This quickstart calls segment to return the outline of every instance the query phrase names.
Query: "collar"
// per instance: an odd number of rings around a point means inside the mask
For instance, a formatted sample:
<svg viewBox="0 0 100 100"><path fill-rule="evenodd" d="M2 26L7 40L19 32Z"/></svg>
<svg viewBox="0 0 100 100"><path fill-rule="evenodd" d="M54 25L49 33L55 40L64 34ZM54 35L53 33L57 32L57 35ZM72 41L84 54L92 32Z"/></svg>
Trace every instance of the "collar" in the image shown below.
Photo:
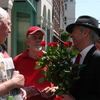
<svg viewBox="0 0 100 100"><path fill-rule="evenodd" d="M26 49L24 53L22 55L23 58L29 58L33 59L33 58L29 56L28 51L29 53L29 49ZM39 59L42 55L43 52L41 51L43 50L39 51L38 58Z"/></svg>
<svg viewBox="0 0 100 100"><path fill-rule="evenodd" d="M80 53L82 56L86 55L89 50L95 45L93 44L89 46L82 50Z"/></svg>
<svg viewBox="0 0 100 100"><path fill-rule="evenodd" d="M80 64L82 64L85 57L88 52L94 45L94 44L91 45L82 50L80 53L82 55L80 60Z"/></svg>

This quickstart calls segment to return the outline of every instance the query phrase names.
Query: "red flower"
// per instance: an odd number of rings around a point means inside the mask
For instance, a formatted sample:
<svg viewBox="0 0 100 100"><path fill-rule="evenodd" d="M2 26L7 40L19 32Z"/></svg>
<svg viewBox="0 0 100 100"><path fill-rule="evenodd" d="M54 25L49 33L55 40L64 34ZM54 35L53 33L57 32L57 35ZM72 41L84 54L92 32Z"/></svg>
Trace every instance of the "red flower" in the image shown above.
<svg viewBox="0 0 100 100"><path fill-rule="evenodd" d="M56 42L52 42L53 47L54 46L58 46L58 43Z"/></svg>
<svg viewBox="0 0 100 100"><path fill-rule="evenodd" d="M45 46L46 44L45 40L44 42L43 40L40 44L40 45Z"/></svg>
<svg viewBox="0 0 100 100"><path fill-rule="evenodd" d="M48 43L48 46L51 47L52 45L52 43Z"/></svg>
<svg viewBox="0 0 100 100"><path fill-rule="evenodd" d="M60 62L57 62L57 64L60 64Z"/></svg>
<svg viewBox="0 0 100 100"><path fill-rule="evenodd" d="M50 60L50 58L47 58L47 60Z"/></svg>
<svg viewBox="0 0 100 100"><path fill-rule="evenodd" d="M63 98L57 97L53 100L63 100L61 99Z"/></svg>
<svg viewBox="0 0 100 100"><path fill-rule="evenodd" d="M52 43L48 43L48 46L52 47L50 46L56 46L57 48L58 44L57 42L50 42Z"/></svg>
<svg viewBox="0 0 100 100"><path fill-rule="evenodd" d="M72 42L64 42L64 47L67 47L72 45Z"/></svg>
<svg viewBox="0 0 100 100"><path fill-rule="evenodd" d="M38 63L35 64L38 65Z"/></svg>

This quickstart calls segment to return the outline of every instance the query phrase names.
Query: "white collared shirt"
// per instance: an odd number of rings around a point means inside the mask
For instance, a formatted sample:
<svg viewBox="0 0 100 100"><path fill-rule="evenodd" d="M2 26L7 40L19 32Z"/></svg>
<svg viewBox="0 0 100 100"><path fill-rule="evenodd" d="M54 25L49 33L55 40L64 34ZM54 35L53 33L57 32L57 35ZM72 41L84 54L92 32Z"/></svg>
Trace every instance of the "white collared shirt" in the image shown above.
<svg viewBox="0 0 100 100"><path fill-rule="evenodd" d="M86 55L90 49L95 45L93 44L89 46L84 49L80 52L81 56L80 60L80 64L82 64Z"/></svg>

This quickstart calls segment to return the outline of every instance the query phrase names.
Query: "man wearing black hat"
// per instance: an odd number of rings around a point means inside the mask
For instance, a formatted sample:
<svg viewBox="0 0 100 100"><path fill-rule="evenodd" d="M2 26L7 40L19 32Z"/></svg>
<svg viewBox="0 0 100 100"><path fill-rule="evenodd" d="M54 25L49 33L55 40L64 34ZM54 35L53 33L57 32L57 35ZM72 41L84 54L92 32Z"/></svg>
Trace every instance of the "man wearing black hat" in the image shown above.
<svg viewBox="0 0 100 100"><path fill-rule="evenodd" d="M80 60L80 64L86 64L86 65L78 74L80 77L81 78L77 80L76 84L74 84L74 87L71 93L72 96L67 95L63 95L63 100L100 100L100 51L96 49L95 45L93 44L98 40L98 36L100 36L100 29L98 27L98 21L94 18L90 16L80 16L75 23L71 24L66 27L66 32L67 30L70 34L71 32L70 36L72 39L74 44L78 49L80 52L81 56Z"/></svg>

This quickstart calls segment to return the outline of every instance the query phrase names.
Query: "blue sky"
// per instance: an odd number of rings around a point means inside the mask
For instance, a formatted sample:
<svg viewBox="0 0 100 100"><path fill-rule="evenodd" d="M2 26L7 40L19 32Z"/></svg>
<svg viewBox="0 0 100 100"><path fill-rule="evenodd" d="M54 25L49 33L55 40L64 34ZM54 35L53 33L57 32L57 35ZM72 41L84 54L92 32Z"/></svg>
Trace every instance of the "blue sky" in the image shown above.
<svg viewBox="0 0 100 100"><path fill-rule="evenodd" d="M100 0L76 0L76 7L75 16L76 20L80 15L89 15L96 18L98 20L99 20L100 23Z"/></svg>

